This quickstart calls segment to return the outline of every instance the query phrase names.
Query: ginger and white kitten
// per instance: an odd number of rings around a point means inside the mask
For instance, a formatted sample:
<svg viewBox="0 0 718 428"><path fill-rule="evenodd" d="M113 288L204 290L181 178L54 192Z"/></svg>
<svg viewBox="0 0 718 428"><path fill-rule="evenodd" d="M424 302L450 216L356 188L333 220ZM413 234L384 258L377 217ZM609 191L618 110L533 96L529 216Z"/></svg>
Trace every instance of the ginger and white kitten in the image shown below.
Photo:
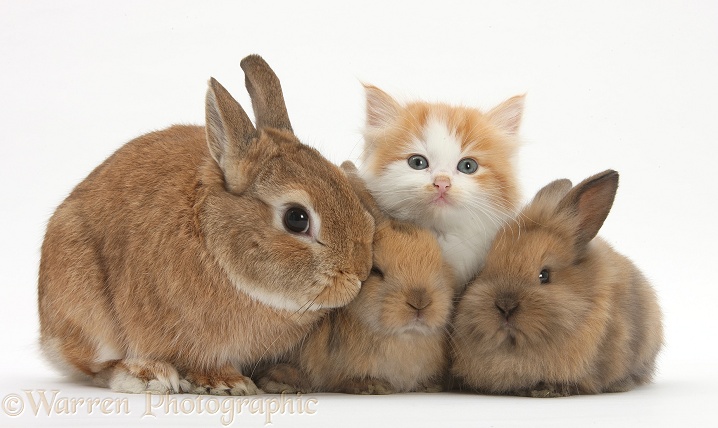
<svg viewBox="0 0 718 428"><path fill-rule="evenodd" d="M496 233L515 212L519 201L519 194L513 159L519 145L517 133L521 119L524 101L524 95L512 97L485 113L476 109L437 103L413 102L402 105L385 92L371 85L365 85L367 100L367 116L364 137L365 144L361 160L361 173L369 189L382 209L395 218L413 222L431 230L436 234L447 262L455 269L457 284L461 288L481 270L490 244Z"/></svg>

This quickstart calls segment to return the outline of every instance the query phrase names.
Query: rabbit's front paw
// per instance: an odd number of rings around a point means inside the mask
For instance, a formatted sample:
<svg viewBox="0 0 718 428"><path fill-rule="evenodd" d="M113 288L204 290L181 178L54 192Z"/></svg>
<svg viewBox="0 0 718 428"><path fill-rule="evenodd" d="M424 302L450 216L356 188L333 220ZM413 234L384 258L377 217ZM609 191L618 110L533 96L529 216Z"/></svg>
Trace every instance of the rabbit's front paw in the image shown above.
<svg viewBox="0 0 718 428"><path fill-rule="evenodd" d="M420 384L416 390L416 392L436 393L444 391L444 385L439 382L434 382L428 381Z"/></svg>
<svg viewBox="0 0 718 428"><path fill-rule="evenodd" d="M385 395L395 393L396 389L391 385L389 383L378 379L370 378L368 379L359 379L350 381L342 390L342 392L354 394L371 395Z"/></svg>
<svg viewBox="0 0 718 428"><path fill-rule="evenodd" d="M212 371L188 371L180 382L181 388L183 392L198 394L233 396L255 395L261 392L250 378L244 376L231 365L228 365L222 368Z"/></svg>
<svg viewBox="0 0 718 428"><path fill-rule="evenodd" d="M95 382L103 386L107 386L114 391L128 393L139 393L164 394L181 392L178 371L167 362L134 358L119 361L115 365L100 372L95 377Z"/></svg>
<svg viewBox="0 0 718 428"><path fill-rule="evenodd" d="M541 382L532 388L518 391L516 395L538 398L548 398L565 397L578 394L577 388L568 385L560 384L554 384L543 382Z"/></svg>
<svg viewBox="0 0 718 428"><path fill-rule="evenodd" d="M273 366L259 379L258 384L261 389L267 393L271 393L280 394L284 393L288 394L305 393L310 392L309 387L306 383L301 370L294 366L287 364L278 364Z"/></svg>

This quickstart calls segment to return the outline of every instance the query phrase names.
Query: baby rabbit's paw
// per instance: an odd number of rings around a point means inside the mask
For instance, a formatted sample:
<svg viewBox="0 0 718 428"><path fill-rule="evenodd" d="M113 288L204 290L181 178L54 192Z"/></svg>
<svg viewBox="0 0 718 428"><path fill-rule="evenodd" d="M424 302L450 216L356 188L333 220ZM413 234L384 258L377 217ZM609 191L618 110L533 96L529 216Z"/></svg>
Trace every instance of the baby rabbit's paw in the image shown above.
<svg viewBox="0 0 718 428"><path fill-rule="evenodd" d="M308 393L310 388L306 383L303 375L300 369L290 364L278 364L269 368L265 374L259 379L258 384L261 389L267 393L281 394L284 393L289 394L304 393Z"/></svg>
<svg viewBox="0 0 718 428"><path fill-rule="evenodd" d="M396 389L391 385L389 383L378 379L371 378L367 379L358 379L350 381L341 391L346 393L368 395L385 395L395 393Z"/></svg>
<svg viewBox="0 0 718 428"><path fill-rule="evenodd" d="M439 382L426 381L419 384L415 392L435 393L444 391L444 386Z"/></svg>
<svg viewBox="0 0 718 428"><path fill-rule="evenodd" d="M188 371L180 383L183 392L198 394L233 396L255 395L261 392L250 378L244 376L231 365L228 365L214 371Z"/></svg>
<svg viewBox="0 0 718 428"><path fill-rule="evenodd" d="M539 398L548 398L565 397L578 394L577 388L569 385L561 384L553 384L541 382L530 389L518 391L517 395Z"/></svg>

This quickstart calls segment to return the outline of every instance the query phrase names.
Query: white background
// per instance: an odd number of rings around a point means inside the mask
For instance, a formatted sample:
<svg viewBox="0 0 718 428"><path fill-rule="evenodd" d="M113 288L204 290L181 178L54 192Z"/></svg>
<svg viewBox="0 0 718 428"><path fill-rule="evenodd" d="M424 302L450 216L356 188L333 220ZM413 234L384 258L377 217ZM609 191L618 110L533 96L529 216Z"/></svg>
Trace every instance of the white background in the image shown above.
<svg viewBox="0 0 718 428"><path fill-rule="evenodd" d="M387 397L319 396L315 415L285 415L273 425L330 426L341 420L359 424L381 422L406 425L471 422L479 426L556 425L668 426L715 423L718 373L716 338L716 213L717 187L718 5L709 1L567 1L407 2L402 6L383 1L192 2L174 1L0 1L0 237L0 308L3 337L0 353L0 400L17 393L24 397L25 411L14 419L0 408L0 425L151 424L202 424L220 427L219 415L159 411L144 417L144 397L131 396L131 415L106 416L95 410L89 419L70 420L78 415L33 415L23 390L58 389L64 398L122 397L106 390L68 382L44 365L37 352L36 282L40 248L47 219L69 191L106 157L132 137L176 123L202 123L207 78L214 75L246 107L250 107L238 61L249 53L261 53L280 77L296 134L335 162L358 158L365 107L360 80L376 84L402 100L418 98L488 108L513 95L527 92L519 173L526 200L545 183L564 176L576 181L610 167L621 172L621 184L615 204L601 234L642 268L657 290L665 314L666 342L655 383L628 393L547 400L451 394L409 394ZM263 417L244 413L236 418L235 425L263 425Z"/></svg>

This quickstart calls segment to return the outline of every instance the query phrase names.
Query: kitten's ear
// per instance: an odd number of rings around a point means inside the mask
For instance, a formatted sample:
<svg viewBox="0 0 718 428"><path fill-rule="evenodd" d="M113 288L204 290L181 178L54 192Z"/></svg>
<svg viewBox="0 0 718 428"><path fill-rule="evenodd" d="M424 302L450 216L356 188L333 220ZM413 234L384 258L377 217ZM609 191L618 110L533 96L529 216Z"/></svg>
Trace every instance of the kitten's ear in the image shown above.
<svg viewBox="0 0 718 428"><path fill-rule="evenodd" d="M363 84L366 93L367 107L366 126L369 128L382 128L391 125L401 110L401 106L390 95L373 85Z"/></svg>
<svg viewBox="0 0 718 428"><path fill-rule="evenodd" d="M518 131L521 121L524 105L525 95L517 95L503 102L489 111L487 115L491 121L508 135L515 135Z"/></svg>

